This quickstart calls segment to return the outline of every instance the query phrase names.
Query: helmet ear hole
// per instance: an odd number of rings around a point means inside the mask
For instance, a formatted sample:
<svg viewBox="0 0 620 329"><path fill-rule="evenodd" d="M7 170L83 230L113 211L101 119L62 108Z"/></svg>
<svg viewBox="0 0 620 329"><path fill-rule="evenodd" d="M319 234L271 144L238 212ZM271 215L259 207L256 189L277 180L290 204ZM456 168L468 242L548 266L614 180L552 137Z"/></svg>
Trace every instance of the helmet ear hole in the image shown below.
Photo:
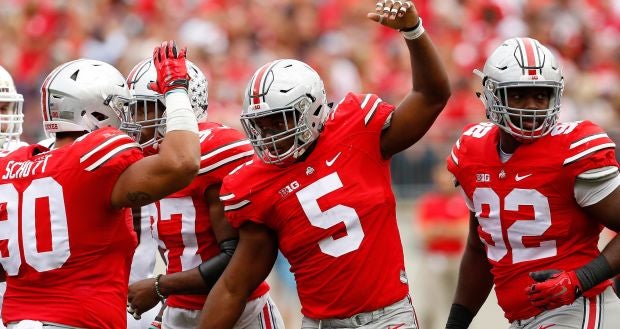
<svg viewBox="0 0 620 329"><path fill-rule="evenodd" d="M97 120L101 121L105 121L104 120L108 119L108 116L102 113L98 112L93 112L91 113Z"/></svg>

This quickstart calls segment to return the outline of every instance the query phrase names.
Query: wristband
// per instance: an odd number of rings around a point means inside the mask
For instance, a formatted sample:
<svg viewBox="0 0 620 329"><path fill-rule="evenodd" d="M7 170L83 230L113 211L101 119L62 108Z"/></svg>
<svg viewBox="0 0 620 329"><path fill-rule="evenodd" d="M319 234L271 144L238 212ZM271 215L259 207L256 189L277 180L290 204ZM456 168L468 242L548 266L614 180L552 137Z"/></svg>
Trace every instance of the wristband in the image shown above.
<svg viewBox="0 0 620 329"><path fill-rule="evenodd" d="M605 257L602 254L584 266L580 268L575 271L576 276L579 281L584 292L589 290L604 281L613 277L614 273Z"/></svg>
<svg viewBox="0 0 620 329"><path fill-rule="evenodd" d="M193 111L187 92L183 89L174 89L174 90L167 92L165 96L166 106L166 133L171 131L182 130L198 133L198 126L196 116Z"/></svg>
<svg viewBox="0 0 620 329"><path fill-rule="evenodd" d="M467 329L472 321L474 316L471 311L470 311L464 306L460 304L452 304L449 314L447 322L445 328L448 329Z"/></svg>
<svg viewBox="0 0 620 329"><path fill-rule="evenodd" d="M422 19L420 16L418 22L414 27L411 28L407 28L399 30L405 39L410 40L414 40L420 37L425 31L425 30L422 23Z"/></svg>
<svg viewBox="0 0 620 329"><path fill-rule="evenodd" d="M158 274L156 277L154 284L156 294L163 303L166 299L166 298L161 292L159 286L159 281L163 274Z"/></svg>

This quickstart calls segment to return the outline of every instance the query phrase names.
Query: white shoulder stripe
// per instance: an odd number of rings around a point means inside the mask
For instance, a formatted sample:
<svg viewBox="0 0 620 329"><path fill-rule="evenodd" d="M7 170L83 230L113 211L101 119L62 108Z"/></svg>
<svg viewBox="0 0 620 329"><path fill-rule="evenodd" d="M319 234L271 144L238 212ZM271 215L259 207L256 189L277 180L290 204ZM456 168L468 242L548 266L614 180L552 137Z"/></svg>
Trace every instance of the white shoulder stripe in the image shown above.
<svg viewBox="0 0 620 329"><path fill-rule="evenodd" d="M124 135L120 134L122 135L117 135L107 140L86 154L80 158L80 163L82 163L90 158L91 156L115 141L126 138L128 139L128 142L132 142L132 144L135 144L134 140L132 139L127 135Z"/></svg>
<svg viewBox="0 0 620 329"><path fill-rule="evenodd" d="M252 160L246 162L242 164L241 164L232 170L229 174L230 175L234 174L235 173L243 167L243 166L251 164L253 162L253 158Z"/></svg>
<svg viewBox="0 0 620 329"><path fill-rule="evenodd" d="M201 161L209 158L221 153L239 146L245 145L249 145L251 143L247 140L243 140L236 142L223 146L212 151L202 156L201 157Z"/></svg>
<svg viewBox="0 0 620 329"><path fill-rule="evenodd" d="M247 156L252 156L254 153L253 149L248 151L236 154L230 157L226 158L206 167L200 169L198 173L199 174L203 174L214 170L220 167Z"/></svg>
<svg viewBox="0 0 620 329"><path fill-rule="evenodd" d="M222 201L225 201L233 199L235 197L234 193L228 193L230 194L222 195L218 198Z"/></svg>
<svg viewBox="0 0 620 329"><path fill-rule="evenodd" d="M366 95L363 100L360 106L361 109L364 109L372 96L372 94L366 94Z"/></svg>
<svg viewBox="0 0 620 329"><path fill-rule="evenodd" d="M570 149L572 149L591 141L597 139L604 138L608 138L608 135L605 133L601 133L593 135L592 135L575 142L570 145Z"/></svg>
<svg viewBox="0 0 620 329"><path fill-rule="evenodd" d="M132 143L128 144L124 144L117 147L116 148L109 152L94 163L85 169L85 170L89 171L92 171L97 168L105 162L120 152L126 149L133 148L139 148L139 145L136 143Z"/></svg>
<svg viewBox="0 0 620 329"><path fill-rule="evenodd" d="M458 139L457 140L455 144L457 149L460 149L460 138Z"/></svg>
<svg viewBox="0 0 620 329"><path fill-rule="evenodd" d="M365 125L367 125L374 115L375 112L378 106L382 101L382 99L381 98L377 98L377 99L373 105L372 106L370 110L366 115L364 121Z"/></svg>
<svg viewBox="0 0 620 329"><path fill-rule="evenodd" d="M224 211L228 211L235 210L239 209L251 203L249 200L244 200L240 202L235 204L229 205L224 207Z"/></svg>
<svg viewBox="0 0 620 329"><path fill-rule="evenodd" d="M607 143L603 144L600 144L583 151L573 156L568 158L564 161L563 165L567 165L576 161L585 156L600 150L608 148L615 148L615 143Z"/></svg>
<svg viewBox="0 0 620 329"><path fill-rule="evenodd" d="M458 165L459 165L459 163L458 159L454 153L454 151L451 151L451 157L455 164Z"/></svg>

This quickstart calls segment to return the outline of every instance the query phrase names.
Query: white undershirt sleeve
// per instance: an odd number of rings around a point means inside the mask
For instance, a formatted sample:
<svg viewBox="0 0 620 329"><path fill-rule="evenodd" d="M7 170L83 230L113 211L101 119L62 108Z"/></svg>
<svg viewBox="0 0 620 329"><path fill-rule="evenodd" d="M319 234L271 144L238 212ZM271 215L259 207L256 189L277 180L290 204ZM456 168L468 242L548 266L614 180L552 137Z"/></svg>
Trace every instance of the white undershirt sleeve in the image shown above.
<svg viewBox="0 0 620 329"><path fill-rule="evenodd" d="M608 176L604 179L593 180L581 179L577 178L575 184L574 191L574 195L577 202L581 207L589 206L595 204L603 199L616 189L620 184L620 175L617 174Z"/></svg>

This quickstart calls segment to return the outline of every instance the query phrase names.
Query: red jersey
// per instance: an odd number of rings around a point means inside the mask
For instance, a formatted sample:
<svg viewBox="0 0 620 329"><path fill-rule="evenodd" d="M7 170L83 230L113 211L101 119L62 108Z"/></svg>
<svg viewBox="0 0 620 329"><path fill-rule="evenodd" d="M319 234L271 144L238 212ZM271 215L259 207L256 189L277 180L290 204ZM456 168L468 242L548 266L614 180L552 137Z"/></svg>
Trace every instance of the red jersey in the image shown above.
<svg viewBox="0 0 620 329"><path fill-rule="evenodd" d="M542 312L530 304L524 291L534 281L529 277L528 272L546 269L573 270L584 265L599 255L597 244L602 225L588 217L575 200L574 189L576 176L588 170L609 166L618 166L614 152L615 145L599 126L587 121L559 123L548 135L532 143L520 145L508 161L502 164L498 153L499 129L491 123L482 123L466 127L447 160L449 170L454 174L467 196L473 203L475 213L479 223L478 232L490 262L499 304L510 321L532 317ZM586 292L586 296L598 294L610 283L606 282Z"/></svg>
<svg viewBox="0 0 620 329"><path fill-rule="evenodd" d="M214 184L221 184L222 180L230 171L251 158L254 153L249 143L240 132L233 129L219 124L209 122L199 124L200 133L201 156L200 169L198 175L189 186L155 203L159 214L153 228L153 233L159 244L164 249L167 262L167 273L176 273L194 268L203 262L217 255L221 252L209 220L209 206L206 201L204 194L208 187ZM167 300L167 306L193 310L201 310L206 300L207 295L171 295ZM249 299L254 299L267 293L269 287L264 281Z"/></svg>
<svg viewBox="0 0 620 329"><path fill-rule="evenodd" d="M322 132L310 154L303 160L284 168L266 164L255 158L225 178L221 198L226 206L226 213L233 226L238 227L248 220L265 225L277 232L279 248L290 263L295 277L303 315L314 319L345 318L361 312L369 311L390 305L406 296L409 290L404 267L403 253L395 213L395 199L391 188L390 161L380 154L380 136L386 122L393 112L394 106L381 101L376 95L362 95L348 94L330 114Z"/></svg>
<svg viewBox="0 0 620 329"><path fill-rule="evenodd" d="M0 262L7 273L7 288L2 314L5 324L26 319L51 322L85 328L121 328L126 326L126 298L130 263L137 240L127 213L128 209L116 210L111 207L111 193L117 179L128 166L143 157L138 144L125 134L114 128L102 128L80 138L71 145L50 151L39 145L24 147L0 159Z"/></svg>

